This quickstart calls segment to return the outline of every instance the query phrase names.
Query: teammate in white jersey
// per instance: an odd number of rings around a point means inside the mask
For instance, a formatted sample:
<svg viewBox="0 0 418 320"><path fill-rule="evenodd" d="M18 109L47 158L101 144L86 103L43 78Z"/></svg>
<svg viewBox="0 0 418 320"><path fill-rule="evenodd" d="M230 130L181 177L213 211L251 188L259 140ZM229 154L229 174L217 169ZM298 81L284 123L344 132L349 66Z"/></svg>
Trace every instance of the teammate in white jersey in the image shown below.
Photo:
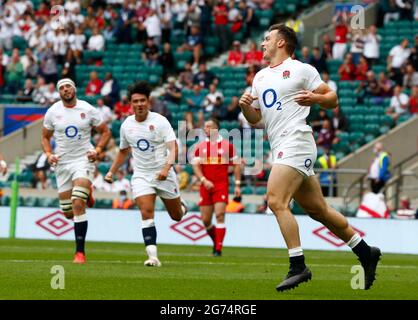
<svg viewBox="0 0 418 320"><path fill-rule="evenodd" d="M317 104L326 109L334 109L338 103L337 95L322 80L314 67L291 59L297 43L296 36L293 30L283 25L272 25L261 44L264 58L270 65L258 72L254 78L251 93L244 93L240 100L240 106L247 121L254 125L263 118L271 146L274 160L267 187L268 204L275 215L289 251L290 269L284 281L276 287L279 292L297 287L300 283L310 280L312 276L310 270L306 267L297 223L289 208L289 203L293 197L312 218L322 223L333 233L348 244L359 258L365 272L365 289L369 289L375 279L375 271L381 254L378 248L368 246L364 240L352 228L345 217L326 203L318 181L314 176L313 168L317 155L316 147L311 128L305 123L312 104Z"/></svg>
<svg viewBox="0 0 418 320"><path fill-rule="evenodd" d="M180 198L179 187L176 174L172 167L177 157L178 149L175 133L167 119L162 115L149 111L150 107L149 99L151 90L146 82L140 81L131 85L128 89L128 98L134 110L134 115L129 116L122 124L120 131L120 150L109 171L105 176L105 180L110 183L113 181L113 176L124 162L128 154L132 151L134 162L134 172L131 182L133 196L142 216L142 232L148 258L143 264L147 266L161 266L157 253L156 239L157 235L154 220L154 212L156 196L161 198L171 218L176 221L180 221L187 211L186 207Z"/></svg>
<svg viewBox="0 0 418 320"><path fill-rule="evenodd" d="M66 78L58 81L57 86L61 99L50 107L45 115L42 136L42 146L49 162L55 169L61 209L67 218L73 219L74 223L76 246L76 253L73 263L86 263L85 250L85 240L87 229L86 203L91 208L94 204L91 187L94 176L95 167L94 162L97 156L107 144L111 136L108 126L103 122L97 109L86 102L77 99L75 83L70 79ZM91 133L93 129L101 135L96 147L90 143ZM52 152L50 140L53 135L56 145L55 153Z"/></svg>

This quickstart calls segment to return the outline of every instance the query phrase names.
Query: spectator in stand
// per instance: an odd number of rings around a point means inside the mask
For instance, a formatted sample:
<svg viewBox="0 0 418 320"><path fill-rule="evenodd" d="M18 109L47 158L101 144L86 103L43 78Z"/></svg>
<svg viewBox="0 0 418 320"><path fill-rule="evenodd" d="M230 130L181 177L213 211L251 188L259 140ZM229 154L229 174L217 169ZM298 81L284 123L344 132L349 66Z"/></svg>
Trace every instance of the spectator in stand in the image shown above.
<svg viewBox="0 0 418 320"><path fill-rule="evenodd" d="M103 51L105 47L105 41L103 35L99 33L99 29L96 27L94 28L93 29L93 33L91 37L89 39L87 45L87 49L90 51Z"/></svg>
<svg viewBox="0 0 418 320"><path fill-rule="evenodd" d="M70 35L68 39L68 40L70 47L74 52L74 54L79 64L80 62L81 64L81 57L86 41L86 37L83 33L81 28L80 27L76 27L75 29L75 33Z"/></svg>
<svg viewBox="0 0 418 320"><path fill-rule="evenodd" d="M160 114L167 118L167 119L171 124L172 120L172 115L167 106L167 105L166 101L159 99L159 94L152 92L150 96L150 110L153 112L159 113Z"/></svg>
<svg viewBox="0 0 418 320"><path fill-rule="evenodd" d="M28 76L28 70L29 66L33 65L33 61L37 62L37 58L35 54L34 56L32 49L28 47L25 50L25 54L20 58L20 62L22 63L24 71L26 76Z"/></svg>
<svg viewBox="0 0 418 320"><path fill-rule="evenodd" d="M244 62L244 54L241 50L241 46L239 41L235 40L233 43L232 49L229 52L227 60L227 64L230 66L242 65Z"/></svg>
<svg viewBox="0 0 418 320"><path fill-rule="evenodd" d="M213 8L213 1L211 0L204 0L200 5L201 14L200 15L200 27L201 33L203 40L211 31L212 16Z"/></svg>
<svg viewBox="0 0 418 320"><path fill-rule="evenodd" d="M355 79L359 81L366 81L367 79L367 73L369 69L369 67L366 58L363 56L361 56L359 60L359 62L356 67L356 72L355 70L356 77Z"/></svg>
<svg viewBox="0 0 418 320"><path fill-rule="evenodd" d="M333 143L335 138L331 122L328 118L323 121L322 127L318 134L317 141L317 145L325 149L331 149Z"/></svg>
<svg viewBox="0 0 418 320"><path fill-rule="evenodd" d="M122 7L119 13L119 18L117 22L115 34L116 34L116 39L118 43L132 43L131 30L131 25L135 20L135 14L134 10L130 9L129 6L129 2L128 0L124 0L122 6Z"/></svg>
<svg viewBox="0 0 418 320"><path fill-rule="evenodd" d="M242 204L242 199L241 194L240 196L236 196L231 200L229 200L225 210L226 213L240 213L244 212L245 208L245 205Z"/></svg>
<svg viewBox="0 0 418 320"><path fill-rule="evenodd" d="M396 0L396 4L399 8L400 14L400 20L408 20L413 21L414 19L414 7L415 1L413 0Z"/></svg>
<svg viewBox="0 0 418 320"><path fill-rule="evenodd" d="M385 72L381 72L379 75L378 85L380 90L379 95L381 97L391 97L393 94L394 82L388 78Z"/></svg>
<svg viewBox="0 0 418 320"><path fill-rule="evenodd" d="M298 18L296 13L293 13L289 19L285 22L285 25L295 31L297 37L298 43L299 44L301 44L303 39L304 28L304 24L302 20Z"/></svg>
<svg viewBox="0 0 418 320"><path fill-rule="evenodd" d="M68 49L63 64L63 68L61 72L61 78L71 78L74 82L76 78L75 73L75 66L77 65L77 61L74 55L74 53L72 49Z"/></svg>
<svg viewBox="0 0 418 320"><path fill-rule="evenodd" d="M112 77L114 76L110 73L106 73L104 82L101 90L100 93L104 98L105 104L112 108L119 99L120 95L120 89L117 80Z"/></svg>
<svg viewBox="0 0 418 320"><path fill-rule="evenodd" d="M407 61L407 60L410 55L411 51L408 47L410 42L406 38L402 40L401 45L397 45L391 49L388 55L387 60L387 68L389 72L390 78L396 82L397 84L402 85L403 77L401 70L403 66Z"/></svg>
<svg viewBox="0 0 418 320"><path fill-rule="evenodd" d="M92 185L94 189L95 190L99 191L103 191L107 192L111 190L110 189L111 185L104 180L104 177L96 167L94 174L94 178L92 182Z"/></svg>
<svg viewBox="0 0 418 320"><path fill-rule="evenodd" d="M112 120L113 120L114 116L111 109L107 106L104 104L104 100L102 98L98 98L96 102L96 108L99 112L104 123L105 122L110 128L111 124Z"/></svg>
<svg viewBox="0 0 418 320"><path fill-rule="evenodd" d="M194 75L193 82L194 84L198 84L202 87L207 88L209 88L209 85L213 83L217 84L218 80L216 76L213 72L207 70L207 68L206 63L200 63L198 72Z"/></svg>
<svg viewBox="0 0 418 320"><path fill-rule="evenodd" d="M313 50L313 55L311 56L310 63L313 66L317 69L318 73L323 73L324 71L328 71L327 64L325 56L321 54L319 47L314 47Z"/></svg>
<svg viewBox="0 0 418 320"><path fill-rule="evenodd" d="M165 3L161 3L160 8L158 15L160 19L161 27L161 32L162 42L165 43L169 43L170 41L171 35L171 31L173 26L172 17L171 7L169 3L166 5Z"/></svg>
<svg viewBox="0 0 418 320"><path fill-rule="evenodd" d="M350 53L346 54L343 64L339 67L339 68L338 72L340 76L340 80L343 81L350 81L355 80L356 76L356 66L353 64L352 59L352 55Z"/></svg>
<svg viewBox="0 0 418 320"><path fill-rule="evenodd" d="M332 20L333 24L335 27L335 42L333 46L332 51L333 59L342 60L347 49L347 36L349 32L348 19L347 12L345 11L343 12L337 11Z"/></svg>
<svg viewBox="0 0 418 320"><path fill-rule="evenodd" d="M154 66L158 64L158 60L159 50L158 46L155 43L153 39L153 38L148 37L146 41L146 45L143 47L142 52L142 59L148 67L149 66Z"/></svg>
<svg viewBox="0 0 418 320"><path fill-rule="evenodd" d="M197 127L201 127L202 124L203 126L204 117L203 108L204 106L205 96L202 92L201 87L198 83L193 86L193 95L191 95L187 100L186 98L186 102L189 108L185 115L186 121L190 130L191 128L195 127L195 125L193 119L193 115L196 114L198 118ZM192 127L190 128L190 124Z"/></svg>
<svg viewBox="0 0 418 320"><path fill-rule="evenodd" d="M332 126L334 129L336 135L341 132L346 132L348 129L348 120L342 112L339 106L333 109L332 108L333 115L331 119Z"/></svg>
<svg viewBox="0 0 418 320"><path fill-rule="evenodd" d="M418 34L417 36L416 34L414 42L415 41L414 47L411 48L411 53L407 61L413 65L415 70L418 70ZM417 7L417 12L418 10L418 5Z"/></svg>
<svg viewBox="0 0 418 320"><path fill-rule="evenodd" d="M391 97L390 105L386 112L389 115L393 118L396 123L398 119L401 115L408 113L409 107L409 98L406 94L402 92L402 88L400 85L396 85L394 89L394 94L392 98Z"/></svg>
<svg viewBox="0 0 418 320"><path fill-rule="evenodd" d="M368 33L365 35L364 40L364 55L366 58L370 66L377 64L380 57L380 43L382 39L380 35L377 34L377 29L375 25L371 25L368 30Z"/></svg>
<svg viewBox="0 0 418 320"><path fill-rule="evenodd" d="M403 87L409 89L410 89L414 86L417 86L418 84L418 73L414 68L412 64L408 63L405 68L405 72L403 78Z"/></svg>
<svg viewBox="0 0 418 320"><path fill-rule="evenodd" d="M172 103L180 104L181 99L182 95L181 90L176 84L176 81L174 77L169 77L167 80L167 84L165 87L164 97L164 101Z"/></svg>
<svg viewBox="0 0 418 320"><path fill-rule="evenodd" d="M90 74L90 79L86 87L85 91L85 95L88 96L92 96L99 95L102 87L103 85L103 81L98 78L98 75L96 71L92 71Z"/></svg>
<svg viewBox="0 0 418 320"><path fill-rule="evenodd" d="M47 42L46 47L39 50L38 58L39 56L39 61L41 61L40 67L40 71L41 75L45 78L46 83L50 83L51 82L55 83L57 82L58 74L58 68L57 63L52 47L53 46L51 42Z"/></svg>
<svg viewBox="0 0 418 320"><path fill-rule="evenodd" d="M177 0L173 5L172 10L175 20L175 24L174 28L177 29L184 29L185 27L186 18L188 10L188 5L186 0Z"/></svg>
<svg viewBox="0 0 418 320"><path fill-rule="evenodd" d="M373 71L369 70L366 75L367 76L367 80L366 81L362 81L359 86L355 91L358 97L358 101L359 103L363 103L366 97L372 97L372 96L376 97L380 96L380 89L379 84L377 80Z"/></svg>
<svg viewBox="0 0 418 320"><path fill-rule="evenodd" d="M32 80L33 79L26 79L25 82L23 90L19 90L17 95L18 95L16 99L19 102L30 102L33 100L32 95L34 91L34 86Z"/></svg>
<svg viewBox="0 0 418 320"><path fill-rule="evenodd" d="M319 109L318 113L314 119L312 121L311 125L314 132L318 132L322 129L324 121L326 120L330 120L326 112L327 111L323 109Z"/></svg>
<svg viewBox="0 0 418 320"><path fill-rule="evenodd" d="M128 198L127 193L125 190L120 190L119 193L118 198L115 198L112 203L112 208L114 209L118 209L127 210L133 208L134 208L135 204L134 203L131 199Z"/></svg>
<svg viewBox="0 0 418 320"><path fill-rule="evenodd" d="M330 172L321 172L319 175L319 179L321 187L322 192L325 197L337 197L337 190L336 186L337 182L337 178L336 173ZM321 169L325 170L330 169L337 169L337 159L335 155L331 151L329 148L324 147L324 153L317 159Z"/></svg>
<svg viewBox="0 0 418 320"><path fill-rule="evenodd" d="M24 71L22 63L20 61L19 51L18 49L14 49L12 53L11 61L9 63L6 68L6 84L9 92L13 94L16 94L21 84L21 81L24 75Z"/></svg>
<svg viewBox="0 0 418 320"><path fill-rule="evenodd" d="M192 27L196 27L200 28L200 21L201 11L200 7L193 2L190 2L186 18L186 23L187 27L186 32L189 35Z"/></svg>
<svg viewBox="0 0 418 320"><path fill-rule="evenodd" d="M399 13L399 8L396 3L396 0L389 0L387 4L387 8L385 9L384 18L384 25L388 24L391 21L395 21L399 20L400 12Z"/></svg>
<svg viewBox="0 0 418 320"><path fill-rule="evenodd" d="M117 120L123 121L124 120L129 116L133 114L133 111L131 106L128 100L126 95L124 95L120 101L118 101L115 105L114 112Z"/></svg>
<svg viewBox="0 0 418 320"><path fill-rule="evenodd" d="M412 87L411 98L410 96L409 105L410 109L409 111L411 114L416 115L418 114L418 86L416 85Z"/></svg>
<svg viewBox="0 0 418 320"><path fill-rule="evenodd" d="M60 100L60 95L56 89L56 87L54 83L49 83L48 85L48 89L45 94L44 96L45 98L45 103L44 105L49 107L59 100Z"/></svg>
<svg viewBox="0 0 418 320"><path fill-rule="evenodd" d="M312 56L311 56L309 48L306 46L304 46L301 51L301 56L298 60L304 63L306 63L310 64L311 62Z"/></svg>
<svg viewBox="0 0 418 320"><path fill-rule="evenodd" d="M259 70L258 66L254 65L249 65L249 67L247 68L245 80L248 87L251 87L252 85L253 80L256 74Z"/></svg>
<svg viewBox="0 0 418 320"><path fill-rule="evenodd" d="M372 192L376 194L379 193L391 176L390 167L390 162L391 162L390 158L389 153L385 151L382 143L380 141L374 145L373 152L376 155L369 169L368 179L370 180L370 184Z"/></svg>
<svg viewBox="0 0 418 320"><path fill-rule="evenodd" d="M263 54L261 50L258 50L256 42L252 41L251 42L249 46L249 51L245 53L245 57L244 62L248 65L253 65L260 66L262 63L263 58Z"/></svg>
<svg viewBox="0 0 418 320"><path fill-rule="evenodd" d="M333 59L333 49L334 43L331 39L329 35L330 34L324 34L323 38L323 42L322 53L325 57L327 61L328 60Z"/></svg>
<svg viewBox="0 0 418 320"><path fill-rule="evenodd" d="M257 20L254 15L254 9L251 5L249 1L245 0L240 0L238 4L238 8L243 21L246 27L244 33L244 37L246 38L250 37L251 33L251 31L255 29L257 26Z"/></svg>
<svg viewBox="0 0 418 320"><path fill-rule="evenodd" d="M184 68L184 69L180 74L178 80L180 85L185 88L190 90L193 88L193 84L194 76L192 70L192 66L190 62L186 62Z"/></svg>
<svg viewBox="0 0 418 320"><path fill-rule="evenodd" d="M238 121L239 114L241 113L241 110L239 106L239 99L237 96L233 96L231 102L227 107L227 112L225 118L226 121Z"/></svg>
<svg viewBox="0 0 418 320"><path fill-rule="evenodd" d="M397 208L396 213L394 216L395 219L417 219L418 217L418 210L416 210L411 207L411 203L409 197L405 195L400 198L400 205L398 209Z"/></svg>
<svg viewBox="0 0 418 320"><path fill-rule="evenodd" d="M148 13L146 18L144 22L144 25L146 29L147 35L148 38L152 38L158 47L161 43L162 32L161 27L160 19L157 15L155 11L156 10L151 9Z"/></svg>
<svg viewBox="0 0 418 320"><path fill-rule="evenodd" d="M197 67L200 61L200 59L202 48L202 38L200 34L200 30L198 26L192 26L190 34L187 38L187 42L185 43L177 49L177 52L191 51L193 54L193 67Z"/></svg>
<svg viewBox="0 0 418 320"><path fill-rule="evenodd" d="M116 180L114 180L111 186L111 192L118 193L123 190L126 191L130 191L131 189L130 181L126 178L125 177L126 175L124 170L123 169L119 169L116 173Z"/></svg>
<svg viewBox="0 0 418 320"><path fill-rule="evenodd" d="M362 29L354 29L352 30L351 41L351 46L350 51L352 55L353 58L353 62L356 66L359 62L362 55L363 57L365 41L365 37Z"/></svg>
<svg viewBox="0 0 418 320"><path fill-rule="evenodd" d="M228 8L226 5L224 0L219 0L214 8L213 14L214 18L215 30L215 34L219 41L220 46L219 47L222 52L226 51L229 47L229 43L228 16Z"/></svg>
<svg viewBox="0 0 418 320"><path fill-rule="evenodd" d="M217 96L214 103L212 113L209 115L213 118L215 118L219 120L219 121L223 121L226 119L227 111L226 107L225 107L223 98L219 96Z"/></svg>
<svg viewBox="0 0 418 320"><path fill-rule="evenodd" d="M231 26L231 33L234 34L240 31L243 25L243 18L241 15L240 11L235 4L235 0L229 0L228 3L228 19Z"/></svg>
<svg viewBox="0 0 418 320"><path fill-rule="evenodd" d="M40 104L44 105L46 100L45 99L45 93L47 92L48 88L48 87L46 84L45 80L42 76L38 76L37 79L35 86L35 88L32 95L33 95L33 101Z"/></svg>
<svg viewBox="0 0 418 320"><path fill-rule="evenodd" d="M335 82L336 81L331 80L327 71L325 71L321 74L323 82L325 82L333 91L337 92L338 88Z"/></svg>
<svg viewBox="0 0 418 320"><path fill-rule="evenodd" d="M224 99L223 95L218 89L217 91L217 87L215 84L211 84L210 86L209 84L209 93L206 95L205 100L203 106L204 104L205 110L204 108L205 114L209 114L213 112L217 100L219 97L222 101Z"/></svg>

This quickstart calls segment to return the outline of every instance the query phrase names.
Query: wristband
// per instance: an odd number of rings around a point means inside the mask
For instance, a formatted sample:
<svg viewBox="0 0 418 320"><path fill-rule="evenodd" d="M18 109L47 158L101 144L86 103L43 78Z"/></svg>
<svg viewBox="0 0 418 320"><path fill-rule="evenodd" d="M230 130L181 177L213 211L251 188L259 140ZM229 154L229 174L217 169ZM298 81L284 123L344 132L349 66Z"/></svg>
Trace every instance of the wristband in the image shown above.
<svg viewBox="0 0 418 320"><path fill-rule="evenodd" d="M235 180L235 185L236 185L240 186L241 184L241 180Z"/></svg>
<svg viewBox="0 0 418 320"><path fill-rule="evenodd" d="M6 161L2 160L0 160L0 167L5 168L7 167L7 165Z"/></svg>
<svg viewBox="0 0 418 320"><path fill-rule="evenodd" d="M206 179L203 175L200 179L201 182L204 182Z"/></svg>

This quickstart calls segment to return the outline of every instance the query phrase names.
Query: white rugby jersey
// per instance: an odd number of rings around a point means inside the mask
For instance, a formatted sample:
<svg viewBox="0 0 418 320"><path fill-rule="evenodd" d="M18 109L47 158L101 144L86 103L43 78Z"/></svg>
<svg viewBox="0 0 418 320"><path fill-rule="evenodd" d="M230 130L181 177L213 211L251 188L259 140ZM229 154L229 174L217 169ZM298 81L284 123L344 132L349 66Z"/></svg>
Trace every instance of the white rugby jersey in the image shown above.
<svg viewBox="0 0 418 320"><path fill-rule="evenodd" d="M163 116L157 113L150 111L146 119L141 122L136 121L135 115L128 116L122 124L120 131L120 149L124 149L131 147L133 157L134 173L138 172L140 173L153 174L157 171L162 169L166 162L168 151L166 143L177 139L172 127L168 120Z"/></svg>
<svg viewBox="0 0 418 320"><path fill-rule="evenodd" d="M44 118L44 127L49 130L54 131L53 135L56 143L56 147L55 154L59 156L59 164L69 163L78 159L87 159L87 152L95 147L90 143L92 127L101 125L102 119L98 110L85 101L77 99L75 107L65 107L62 101L55 102L47 111Z"/></svg>
<svg viewBox="0 0 418 320"><path fill-rule="evenodd" d="M253 108L261 109L263 119L270 143L272 149L278 146L282 137L295 130L312 132L311 127L305 123L310 111L310 107L301 106L294 101L294 97L302 90L314 91L322 82L319 74L313 66L301 62L297 60L293 60L289 57L280 64L273 67L267 67L261 70L255 75L252 85L251 95L259 98L252 103Z"/></svg>

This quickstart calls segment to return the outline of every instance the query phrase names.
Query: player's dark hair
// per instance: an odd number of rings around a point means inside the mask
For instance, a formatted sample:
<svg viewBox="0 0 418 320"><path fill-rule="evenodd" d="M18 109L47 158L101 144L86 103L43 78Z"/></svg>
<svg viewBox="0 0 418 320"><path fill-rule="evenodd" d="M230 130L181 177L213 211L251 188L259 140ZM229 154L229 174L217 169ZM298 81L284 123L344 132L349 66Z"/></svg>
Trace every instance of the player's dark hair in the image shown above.
<svg viewBox="0 0 418 320"><path fill-rule="evenodd" d="M298 41L297 38L295 31L289 27L283 24L275 24L270 27L268 31L270 32L276 30L277 30L278 35L284 39L286 43L285 48L286 52L290 55L294 55L293 54L297 46Z"/></svg>
<svg viewBox="0 0 418 320"><path fill-rule="evenodd" d="M151 88L149 84L145 81L136 81L136 82L132 84L128 87L128 91L127 95L128 101L132 101L131 100L132 95L136 94L140 94L144 95L149 99L151 91Z"/></svg>
<svg viewBox="0 0 418 320"><path fill-rule="evenodd" d="M220 127L220 123L218 119L214 117L210 117L208 120L208 121L212 121L217 127L218 130Z"/></svg>

